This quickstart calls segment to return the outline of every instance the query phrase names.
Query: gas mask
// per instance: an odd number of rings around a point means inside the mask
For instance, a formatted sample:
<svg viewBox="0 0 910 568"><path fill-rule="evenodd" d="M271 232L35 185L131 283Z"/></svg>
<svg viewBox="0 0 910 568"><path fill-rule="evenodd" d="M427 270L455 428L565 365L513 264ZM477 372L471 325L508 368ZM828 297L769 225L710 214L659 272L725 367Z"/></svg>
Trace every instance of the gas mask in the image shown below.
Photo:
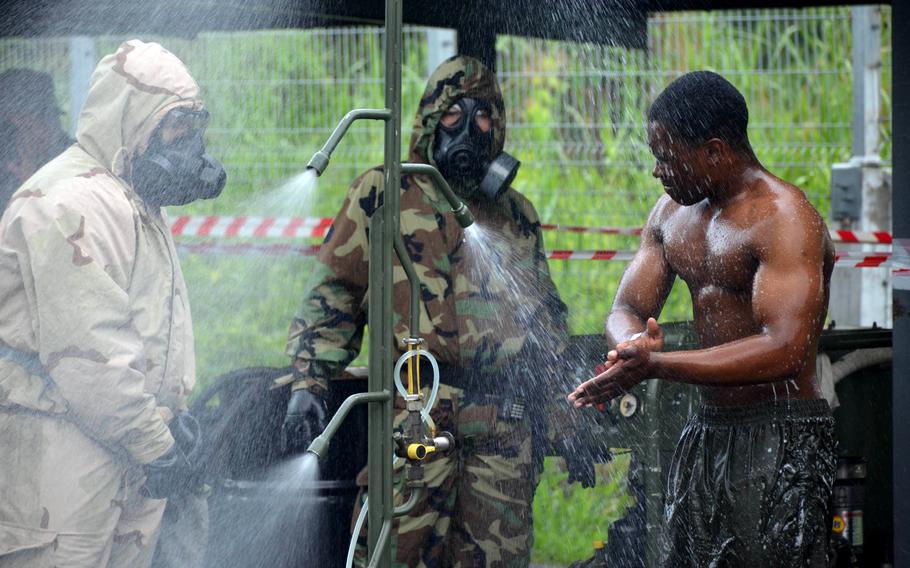
<svg viewBox="0 0 910 568"><path fill-rule="evenodd" d="M210 199L218 196L224 188L227 174L219 161L205 153L203 134L208 115L204 112L176 109L168 113L152 137L145 152L135 157L132 166L132 185L137 194L147 203L154 206L166 206L183 205L199 199ZM186 127L187 133L167 144L162 140L161 129L174 121L190 121Z"/></svg>
<svg viewBox="0 0 910 568"><path fill-rule="evenodd" d="M477 123L478 115L490 116L490 108L488 102L472 98L462 98L455 103L463 110L457 122L448 126L439 123L434 134L433 151L433 160L440 172L452 185L454 191L464 198L471 198L477 193L490 200L496 200L509 186L516 174L520 164L515 158L504 152L494 158L491 156L493 144L493 129L483 132Z"/></svg>

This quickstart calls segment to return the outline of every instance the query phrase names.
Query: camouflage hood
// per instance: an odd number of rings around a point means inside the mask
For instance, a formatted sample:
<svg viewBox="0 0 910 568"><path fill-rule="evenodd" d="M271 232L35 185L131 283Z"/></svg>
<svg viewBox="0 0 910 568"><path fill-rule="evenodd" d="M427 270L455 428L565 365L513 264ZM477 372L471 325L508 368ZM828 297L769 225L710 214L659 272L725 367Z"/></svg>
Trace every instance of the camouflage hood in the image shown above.
<svg viewBox="0 0 910 568"><path fill-rule="evenodd" d="M448 59L439 66L430 77L421 99L414 123L409 152L409 161L436 165L432 158L432 148L436 127L442 115L454 102L463 97L470 97L487 101L491 104L494 137L493 156L498 155L504 148L506 127L503 98L494 73L485 67L480 61L468 56L458 55Z"/></svg>
<svg viewBox="0 0 910 568"><path fill-rule="evenodd" d="M182 62L159 44L132 40L122 43L116 53L103 57L91 77L90 90L78 120L77 141L90 154L103 165L121 178L128 179L127 170L129 157L137 151L143 151L154 130L166 113L176 107L202 108L198 85Z"/></svg>

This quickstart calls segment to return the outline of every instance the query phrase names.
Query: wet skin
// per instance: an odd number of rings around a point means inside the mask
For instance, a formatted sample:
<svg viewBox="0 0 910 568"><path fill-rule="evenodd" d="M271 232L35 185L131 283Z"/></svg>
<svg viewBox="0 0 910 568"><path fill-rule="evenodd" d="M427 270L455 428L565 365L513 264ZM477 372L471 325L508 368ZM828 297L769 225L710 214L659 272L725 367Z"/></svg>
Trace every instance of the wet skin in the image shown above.
<svg viewBox="0 0 910 568"><path fill-rule="evenodd" d="M653 174L663 184L666 194L654 206L643 232L641 248L623 276L605 326L609 348L606 371L581 385L567 397L577 407L608 401L645 379L656 378L697 385L705 404L742 405L769 399L820 399L815 362L819 337L825 320L834 252L826 225L800 189L767 172L748 149L739 151L715 138L694 149L673 138L659 122L648 125L648 143L657 161ZM677 276L687 283L692 299L695 324L703 349L663 354L663 334L656 320Z"/></svg>

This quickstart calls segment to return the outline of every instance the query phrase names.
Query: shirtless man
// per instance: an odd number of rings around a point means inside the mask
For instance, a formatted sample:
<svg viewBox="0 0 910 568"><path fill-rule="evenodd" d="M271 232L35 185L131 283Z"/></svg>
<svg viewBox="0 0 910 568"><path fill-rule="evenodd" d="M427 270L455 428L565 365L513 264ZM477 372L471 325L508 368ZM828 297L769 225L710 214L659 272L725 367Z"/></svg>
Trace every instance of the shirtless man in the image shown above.
<svg viewBox="0 0 910 568"><path fill-rule="evenodd" d="M662 559L663 566L826 566L832 485L835 471L835 442L830 408L821 396L814 365L819 338L825 319L834 253L826 225L800 189L772 175L758 161L747 138L748 111L743 96L719 74L695 71L677 79L655 100L648 114L648 143L656 162L653 173L667 192L654 206L642 235L641 248L623 276L605 327L609 346L606 371L580 385L568 398L577 408L613 399L643 380L654 378L696 385L703 401L684 429L671 464L665 507ZM663 334L656 320L678 274L689 287L701 349L663 354Z"/></svg>

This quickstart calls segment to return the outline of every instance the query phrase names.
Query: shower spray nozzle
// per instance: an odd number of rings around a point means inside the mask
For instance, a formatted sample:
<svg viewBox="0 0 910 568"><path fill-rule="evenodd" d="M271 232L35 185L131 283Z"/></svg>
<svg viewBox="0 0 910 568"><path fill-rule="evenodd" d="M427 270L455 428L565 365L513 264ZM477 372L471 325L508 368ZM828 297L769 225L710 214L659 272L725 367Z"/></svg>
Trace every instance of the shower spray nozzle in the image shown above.
<svg viewBox="0 0 910 568"><path fill-rule="evenodd" d="M463 229L466 229L474 223L474 218L472 214L465 204L461 203L457 209L453 209L453 215L455 216L456 220Z"/></svg>
<svg viewBox="0 0 910 568"><path fill-rule="evenodd" d="M374 392L359 393L352 395L345 399L333 416L322 433L314 439L305 452L314 454L320 459L325 457L328 449L329 443L352 408L359 404L388 402L391 398L391 393L388 391L372 391Z"/></svg>
<svg viewBox="0 0 910 568"><path fill-rule="evenodd" d="M407 174L426 175L431 177L435 182L437 187L452 207L453 213L457 221L462 228L466 228L473 224L474 220L473 216L465 204L459 199L441 173L433 165L418 163L403 163L401 166L401 172Z"/></svg>
<svg viewBox="0 0 910 568"><path fill-rule="evenodd" d="M312 453L319 459L324 457L329 444L329 440L325 439L324 435L320 435L310 444L306 451L308 453Z"/></svg>
<svg viewBox="0 0 910 568"><path fill-rule="evenodd" d="M315 153L307 165L307 169L313 169L318 176L324 172L328 165L331 154L335 149L353 122L359 119L365 119L388 120L392 118L392 112L388 109L355 109L348 112L338 124L321 150Z"/></svg>
<svg viewBox="0 0 910 568"><path fill-rule="evenodd" d="M330 156L321 150L316 152L307 164L306 168L314 170L317 176L321 176L327 167L329 162Z"/></svg>

